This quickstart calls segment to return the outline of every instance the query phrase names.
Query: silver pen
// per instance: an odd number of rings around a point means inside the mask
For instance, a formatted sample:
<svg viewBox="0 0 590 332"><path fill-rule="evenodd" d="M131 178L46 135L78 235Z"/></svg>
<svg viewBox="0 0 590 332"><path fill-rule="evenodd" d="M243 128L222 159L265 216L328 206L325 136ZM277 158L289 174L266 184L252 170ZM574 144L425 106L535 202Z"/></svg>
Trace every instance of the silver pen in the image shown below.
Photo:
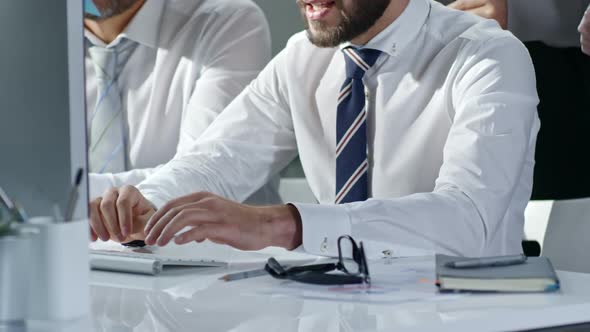
<svg viewBox="0 0 590 332"><path fill-rule="evenodd" d="M268 275L268 271L267 273L265 269L258 269L254 270L246 271L241 272L233 273L225 275L219 278L219 280L230 281L240 280L243 279L255 277L266 275Z"/></svg>
<svg viewBox="0 0 590 332"><path fill-rule="evenodd" d="M81 167L77 171L74 182L72 185L68 198L67 204L65 212L65 222L70 222L73 217L74 212L78 198L79 187L82 181L83 171L84 171Z"/></svg>
<svg viewBox="0 0 590 332"><path fill-rule="evenodd" d="M521 254L520 255L500 256L469 259L462 260L451 262L445 264L446 267L459 269L464 268L477 268L488 267L505 266L521 264L527 261L527 257Z"/></svg>

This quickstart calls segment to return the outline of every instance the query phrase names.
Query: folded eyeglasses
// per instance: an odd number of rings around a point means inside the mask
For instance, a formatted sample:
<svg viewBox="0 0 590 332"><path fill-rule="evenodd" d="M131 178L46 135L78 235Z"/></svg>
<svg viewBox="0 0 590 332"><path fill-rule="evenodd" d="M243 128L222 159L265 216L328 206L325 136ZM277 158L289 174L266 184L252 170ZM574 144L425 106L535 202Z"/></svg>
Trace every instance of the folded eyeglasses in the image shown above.
<svg viewBox="0 0 590 332"><path fill-rule="evenodd" d="M338 238L338 261L335 263L330 263L310 265L285 268L275 258L270 258L265 266L265 270L273 277L279 279L286 279L309 284L324 285L368 284L370 284L370 278L367 261L362 241L358 245L351 236L346 235ZM352 248L352 260L344 259L342 252L342 241L349 241Z"/></svg>

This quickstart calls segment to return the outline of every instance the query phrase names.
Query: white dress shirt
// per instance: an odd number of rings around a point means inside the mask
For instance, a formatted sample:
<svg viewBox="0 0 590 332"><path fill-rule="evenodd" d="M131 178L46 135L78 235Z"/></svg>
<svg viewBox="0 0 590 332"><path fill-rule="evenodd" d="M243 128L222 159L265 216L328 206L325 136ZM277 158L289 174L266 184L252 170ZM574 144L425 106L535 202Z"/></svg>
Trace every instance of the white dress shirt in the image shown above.
<svg viewBox="0 0 590 332"><path fill-rule="evenodd" d="M127 152L131 171L115 174L90 174L90 190L92 198L99 196L107 189L127 184L136 185L177 154L181 154L201 135L214 119L256 76L268 62L271 56L269 27L261 10L251 0L147 0L125 30L108 46L86 29L87 48L93 44L105 47L114 47L124 38L138 44L129 58L119 69L118 80L127 126ZM86 51L87 107L89 115L93 112L97 97L97 82L92 60ZM269 185L252 197L250 202L276 202L279 198L275 185Z"/></svg>
<svg viewBox="0 0 590 332"><path fill-rule="evenodd" d="M538 101L533 67L526 48L509 32L502 30L496 22L453 10L428 0L412 0L401 16L364 47L383 51L381 57L364 78L368 97L369 193L372 198L364 202L334 205L335 191L336 107L340 88L345 79L345 59L339 48L319 48L312 45L303 33L294 36L283 51L266 67L255 81L218 117L186 155L173 160L139 186L144 195L158 207L174 197L206 189L240 201L299 154L310 186L320 204L295 204L301 215L303 226L303 248L313 254L336 256L336 239L346 233L364 242L369 256L374 257L382 253L401 256L436 252L472 256L520 253L525 209L531 193L536 136L540 126L536 111Z"/></svg>

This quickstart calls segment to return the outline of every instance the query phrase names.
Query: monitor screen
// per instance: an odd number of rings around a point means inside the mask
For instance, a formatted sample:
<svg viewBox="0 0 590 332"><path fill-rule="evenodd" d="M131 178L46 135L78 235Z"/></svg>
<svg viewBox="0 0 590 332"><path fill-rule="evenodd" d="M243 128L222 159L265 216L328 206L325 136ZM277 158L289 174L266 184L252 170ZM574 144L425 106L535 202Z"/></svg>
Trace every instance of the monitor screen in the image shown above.
<svg viewBox="0 0 590 332"><path fill-rule="evenodd" d="M54 216L58 211L65 212L70 190L76 174L80 168L86 170L86 146L83 49L83 18L82 1L47 1L17 0L19 1L0 1L0 42L3 46L0 55L0 187L31 216ZM82 219L88 216L87 181L83 175L73 219Z"/></svg>

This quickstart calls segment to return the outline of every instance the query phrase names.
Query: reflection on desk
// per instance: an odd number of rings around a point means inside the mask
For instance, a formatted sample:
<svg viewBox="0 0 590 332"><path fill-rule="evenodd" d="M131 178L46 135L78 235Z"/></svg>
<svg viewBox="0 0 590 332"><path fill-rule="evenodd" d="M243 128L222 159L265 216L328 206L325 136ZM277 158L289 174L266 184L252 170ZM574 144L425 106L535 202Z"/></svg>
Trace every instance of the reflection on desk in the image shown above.
<svg viewBox="0 0 590 332"><path fill-rule="evenodd" d="M110 274L111 284L92 284L92 320L96 331L296 331L484 331L519 330L578 323L590 320L590 275L563 272L559 272L563 287L562 292L553 294L524 294L472 295L441 301L413 301L390 304L361 303L330 301L283 295L256 294L256 290L284 282L267 277L248 279L229 283L217 280L222 275L239 269L231 268L209 269L182 276L159 277L160 281L154 288L117 286L117 282L130 276L114 273ZM398 260L407 265L412 259ZM421 262L425 258L412 258Z"/></svg>

